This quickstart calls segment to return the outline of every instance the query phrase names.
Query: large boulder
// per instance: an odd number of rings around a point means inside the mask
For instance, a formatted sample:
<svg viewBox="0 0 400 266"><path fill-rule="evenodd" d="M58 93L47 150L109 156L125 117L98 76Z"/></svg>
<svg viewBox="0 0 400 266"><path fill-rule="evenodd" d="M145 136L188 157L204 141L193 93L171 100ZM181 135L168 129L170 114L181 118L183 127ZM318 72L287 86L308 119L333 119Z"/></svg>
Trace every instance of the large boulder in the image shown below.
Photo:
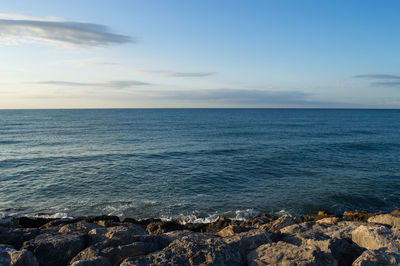
<svg viewBox="0 0 400 266"><path fill-rule="evenodd" d="M87 233L89 231L96 228L104 228L104 227L99 225L90 223L82 222L76 222L78 223L73 223L64 225L57 231L60 233L68 233L83 232Z"/></svg>
<svg viewBox="0 0 400 266"><path fill-rule="evenodd" d="M183 237L175 240L165 248L157 252L152 253L146 256L129 258L124 260L120 265L122 266L143 265L243 265L244 261L238 249L232 245L228 244L220 238L206 234L188 233L183 231L181 232L187 234Z"/></svg>
<svg viewBox="0 0 400 266"><path fill-rule="evenodd" d="M266 244L259 247L255 250L249 253L247 257L247 261L248 265L252 266L263 265L295 265L299 266L306 265L334 265L335 261L331 255L323 253L318 247L314 246L299 246L279 241L280 242Z"/></svg>
<svg viewBox="0 0 400 266"><path fill-rule="evenodd" d="M231 225L226 227L220 231L216 233L217 236L224 237L236 235L236 234L249 231L251 228L238 225Z"/></svg>
<svg viewBox="0 0 400 266"><path fill-rule="evenodd" d="M360 256L353 262L353 266L373 266L392 265L400 265L400 255L396 253L387 253L382 251L376 250L368 250L363 252L361 256Z"/></svg>
<svg viewBox="0 0 400 266"><path fill-rule="evenodd" d="M382 215L377 215L369 218L368 221L370 223L377 223L391 226L400 227L400 215L386 214L380 214Z"/></svg>
<svg viewBox="0 0 400 266"><path fill-rule="evenodd" d="M27 241L36 237L39 233L39 229L24 228L4 227L0 227L0 244L6 244L11 245L18 249L22 246L23 242Z"/></svg>
<svg viewBox="0 0 400 266"><path fill-rule="evenodd" d="M31 240L24 243L23 248L27 249L32 252L38 260L41 266L50 266L65 265L77 254L85 247L85 240L81 234L72 234L68 235L62 234L42 234Z"/></svg>
<svg viewBox="0 0 400 266"><path fill-rule="evenodd" d="M384 226L372 224L367 224L365 225L360 225L357 229L352 232L352 241L358 245L367 249L372 250L384 250L390 252L400 252L400 243L397 237L393 233L390 229Z"/></svg>
<svg viewBox="0 0 400 266"><path fill-rule="evenodd" d="M296 224L296 223L295 219L287 215L285 215L269 223L259 226L260 229L266 230L273 233L277 233L278 232L282 229L286 227L291 225Z"/></svg>
<svg viewBox="0 0 400 266"><path fill-rule="evenodd" d="M100 257L95 257L85 260L77 261L71 264L68 265L73 266L112 266L112 264L104 257L98 256Z"/></svg>
<svg viewBox="0 0 400 266"><path fill-rule="evenodd" d="M133 235L129 238L115 239L107 239L101 242L96 243L89 247L83 250L70 261L70 265L79 261L90 261L96 258L100 257L104 257L111 263L115 265L119 264L122 260L129 257L142 256L161 249L167 246L171 241L168 236L160 235L139 235L133 236Z"/></svg>
<svg viewBox="0 0 400 266"><path fill-rule="evenodd" d="M19 251L15 250L12 246L4 245L0 245L0 265L4 266L8 265L13 266L39 266L38 262L34 256L31 252L25 249L23 249Z"/></svg>
<svg viewBox="0 0 400 266"><path fill-rule="evenodd" d="M353 222L342 222L335 224L307 222L307 223L298 224L286 227L281 230L282 236L282 240L288 243L301 247L306 247L313 246L317 247L320 251L330 255L339 265L348 265L358 257L362 253L362 249L351 241L351 232L356 229L358 225L354 225Z"/></svg>
<svg viewBox="0 0 400 266"><path fill-rule="evenodd" d="M147 225L146 230L149 234L162 234L167 232L179 230L183 230L187 229L186 226L185 226L174 221L158 221L156 222L152 222Z"/></svg>
<svg viewBox="0 0 400 266"><path fill-rule="evenodd" d="M93 229L88 232L89 240L91 244L109 239L118 239L121 241L125 242L129 242L129 240L132 236L139 235L145 235L149 234L140 226L135 224L127 224L123 225L105 228L102 227Z"/></svg>

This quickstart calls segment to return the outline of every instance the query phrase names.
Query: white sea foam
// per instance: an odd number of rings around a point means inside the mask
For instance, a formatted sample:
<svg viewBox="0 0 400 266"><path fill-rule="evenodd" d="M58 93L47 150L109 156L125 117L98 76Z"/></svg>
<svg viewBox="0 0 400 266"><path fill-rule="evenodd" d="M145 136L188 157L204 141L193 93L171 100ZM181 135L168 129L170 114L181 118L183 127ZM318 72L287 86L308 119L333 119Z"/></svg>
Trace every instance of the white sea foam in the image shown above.
<svg viewBox="0 0 400 266"><path fill-rule="evenodd" d="M164 221L168 221L175 220L182 224L195 223L211 223L217 221L220 217L224 217L233 220L241 221L252 217L261 213L253 209L245 209L247 210L242 210L230 211L221 213L217 212L204 215L196 213L185 215L183 214L175 216L161 216L160 219Z"/></svg>
<svg viewBox="0 0 400 266"><path fill-rule="evenodd" d="M66 213L60 212L56 212L58 213L50 214L38 214L34 215L34 217L39 218L51 218L62 219L73 218L71 217Z"/></svg>

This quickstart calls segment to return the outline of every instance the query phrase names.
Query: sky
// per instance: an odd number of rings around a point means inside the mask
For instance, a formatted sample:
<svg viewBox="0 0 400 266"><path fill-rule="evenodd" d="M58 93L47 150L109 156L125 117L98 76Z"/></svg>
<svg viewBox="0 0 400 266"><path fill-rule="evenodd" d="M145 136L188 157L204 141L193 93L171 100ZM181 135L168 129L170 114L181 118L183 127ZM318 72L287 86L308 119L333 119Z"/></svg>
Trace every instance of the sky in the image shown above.
<svg viewBox="0 0 400 266"><path fill-rule="evenodd" d="M394 0L337 0L333 1L323 0L267 0L263 1L211 0L193 1L158 0L127 1L78 0L61 1L53 0L0 0L0 109L53 108L197 108L205 107L280 108L400 108L400 1Z"/></svg>

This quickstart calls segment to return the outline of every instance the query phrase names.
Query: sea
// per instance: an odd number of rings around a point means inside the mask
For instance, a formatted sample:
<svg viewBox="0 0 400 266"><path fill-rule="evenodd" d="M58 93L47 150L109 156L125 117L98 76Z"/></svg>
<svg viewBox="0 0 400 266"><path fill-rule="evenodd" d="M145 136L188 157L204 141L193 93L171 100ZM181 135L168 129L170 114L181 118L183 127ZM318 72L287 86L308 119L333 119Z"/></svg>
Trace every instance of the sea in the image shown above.
<svg viewBox="0 0 400 266"><path fill-rule="evenodd" d="M400 110L339 109L65 109L53 110L0 110L0 217L15 215L66 217L107 214L139 219L153 217L165 219L178 219L184 222L208 222L222 216L234 219L243 219L262 213L278 215L301 215L324 210L337 214L347 210L390 211L400 207Z"/></svg>

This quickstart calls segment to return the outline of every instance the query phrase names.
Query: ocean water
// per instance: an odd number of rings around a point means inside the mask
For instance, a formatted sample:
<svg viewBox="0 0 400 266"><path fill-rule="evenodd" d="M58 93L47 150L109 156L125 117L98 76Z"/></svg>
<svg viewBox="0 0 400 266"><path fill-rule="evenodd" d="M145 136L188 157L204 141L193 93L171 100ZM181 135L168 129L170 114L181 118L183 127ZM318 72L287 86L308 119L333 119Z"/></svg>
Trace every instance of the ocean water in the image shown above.
<svg viewBox="0 0 400 266"><path fill-rule="evenodd" d="M0 215L35 215L39 213L50 215L67 216L109 214L137 218L155 217L176 218L197 222L213 219L221 215L233 218L244 218L258 213L289 214L297 215L324 210L339 212L347 210L390 210L400 207L400 110L261 109L101 109L95 110L0 110Z"/></svg>

